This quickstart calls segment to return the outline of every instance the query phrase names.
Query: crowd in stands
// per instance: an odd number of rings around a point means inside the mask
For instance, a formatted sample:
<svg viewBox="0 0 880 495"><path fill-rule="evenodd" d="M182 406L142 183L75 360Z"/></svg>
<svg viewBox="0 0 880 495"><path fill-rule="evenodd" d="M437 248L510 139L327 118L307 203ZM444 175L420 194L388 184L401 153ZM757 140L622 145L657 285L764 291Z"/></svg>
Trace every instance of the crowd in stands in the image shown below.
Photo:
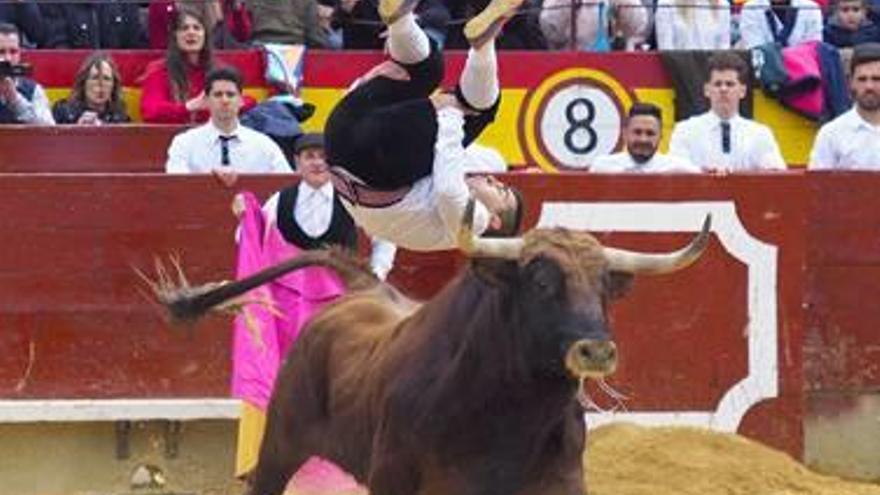
<svg viewBox="0 0 880 495"><path fill-rule="evenodd" d="M146 48L165 49L165 56L148 65L140 80L140 114L146 123L203 124L212 119L211 94L205 80L219 67L213 51L248 47L266 43L298 44L325 49L383 49L385 34L375 2L366 0L186 0L59 2L19 0L0 3L0 60L19 65L24 48L96 49L79 68L69 96L51 106L41 85L24 74L0 78L0 123L99 125L132 121L124 104L118 67L106 50ZM865 106L846 79L845 70L829 71L828 56L838 59L836 49L880 42L880 5L870 0L838 0L830 4L812 0L687 0L526 0L497 42L500 48L529 49L572 49L593 51L657 49L666 54L681 50L717 51L734 48L751 49L763 61L754 69L766 91L774 95L774 79L791 53L800 58L805 50L815 51L814 71L821 68L824 86L838 90L813 102L785 101L784 73L777 89L781 102L818 121L828 121L843 114L854 119L848 98L851 88L858 108ZM624 142L633 141L633 148L597 162L593 170L739 170L755 168L785 169L772 129L740 116L738 107L748 92L750 66L731 52L720 52L699 69L708 69L704 77L694 77L691 70L671 70L685 75L686 85L709 101L709 111L678 123L671 136L670 152L674 160L654 156L662 128L659 110L649 105L634 106L623 131ZM422 0L414 12L422 28L439 47L458 48L466 46L459 29L461 21L480 9L487 0ZM258 102L241 93L240 80L233 78L239 88L235 108L245 113ZM174 170L199 169L173 156ZM653 143L653 151L641 162L637 149ZM873 72L864 79L872 85ZM863 91L873 95L873 86Z"/></svg>
<svg viewBox="0 0 880 495"><path fill-rule="evenodd" d="M788 46L819 39L840 47L880 40L877 5L871 0L838 0L832 4L819 0L527 0L499 40L499 47L522 49L572 49L588 51L651 49L713 49L750 48L772 42ZM0 3L0 21L16 25L21 30L23 46L30 48L128 49L137 48L167 48L178 9L192 10L204 22L212 47L220 49L242 48L255 43L303 44L313 48L342 49L382 49L384 28L373 0L210 0L94 1L86 2L19 0ZM416 11L420 25L440 46L467 48L459 29L463 21L484 7L488 0L421 0Z"/></svg>

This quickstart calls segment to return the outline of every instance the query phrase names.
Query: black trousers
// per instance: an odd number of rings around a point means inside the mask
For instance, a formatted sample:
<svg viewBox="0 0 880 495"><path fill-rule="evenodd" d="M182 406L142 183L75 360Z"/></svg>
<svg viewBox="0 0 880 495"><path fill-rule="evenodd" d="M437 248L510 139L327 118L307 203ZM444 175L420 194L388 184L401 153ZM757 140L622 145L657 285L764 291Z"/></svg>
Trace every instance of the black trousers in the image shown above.
<svg viewBox="0 0 880 495"><path fill-rule="evenodd" d="M358 87L343 98L332 111L325 126L325 148L328 164L342 168L360 178L370 187L381 190L393 190L409 185L431 174L434 160L434 148L438 131L436 111L428 97L439 87L444 75L444 66L442 54L432 40L430 56L418 64L401 64L410 76L410 81L399 81L377 76ZM474 109L478 114L465 116L463 147L473 142L494 119L500 103L500 97L489 109ZM455 93L466 107L472 108L464 99L459 87Z"/></svg>

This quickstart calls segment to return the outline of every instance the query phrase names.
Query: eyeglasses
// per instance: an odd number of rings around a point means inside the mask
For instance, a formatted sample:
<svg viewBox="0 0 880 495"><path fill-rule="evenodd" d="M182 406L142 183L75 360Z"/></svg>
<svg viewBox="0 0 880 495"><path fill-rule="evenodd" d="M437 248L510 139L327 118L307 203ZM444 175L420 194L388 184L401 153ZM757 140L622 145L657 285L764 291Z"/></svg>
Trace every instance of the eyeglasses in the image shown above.
<svg viewBox="0 0 880 495"><path fill-rule="evenodd" d="M87 77L87 81L95 82L99 83L112 84L115 82L115 78L111 75L105 75L99 74L97 75L90 75Z"/></svg>

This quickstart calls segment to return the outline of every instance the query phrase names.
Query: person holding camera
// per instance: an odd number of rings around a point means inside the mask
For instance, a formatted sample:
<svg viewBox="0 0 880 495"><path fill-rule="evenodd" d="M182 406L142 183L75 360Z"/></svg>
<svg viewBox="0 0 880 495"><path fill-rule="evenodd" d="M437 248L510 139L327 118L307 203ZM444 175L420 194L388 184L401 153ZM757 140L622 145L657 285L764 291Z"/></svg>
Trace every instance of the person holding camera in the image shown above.
<svg viewBox="0 0 880 495"><path fill-rule="evenodd" d="M0 124L55 124L50 108L48 99L42 87L30 78L26 77L29 67L21 64L21 43L19 31L14 25L6 23L0 23Z"/></svg>

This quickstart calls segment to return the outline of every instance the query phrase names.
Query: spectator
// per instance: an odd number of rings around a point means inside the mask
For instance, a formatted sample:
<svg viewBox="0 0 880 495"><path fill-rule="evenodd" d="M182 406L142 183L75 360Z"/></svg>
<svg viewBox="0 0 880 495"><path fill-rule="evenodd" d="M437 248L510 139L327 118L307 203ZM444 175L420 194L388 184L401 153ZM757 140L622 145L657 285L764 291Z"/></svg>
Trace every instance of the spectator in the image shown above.
<svg viewBox="0 0 880 495"><path fill-rule="evenodd" d="M822 41L823 18L820 7L812 0L748 0L743 6L740 18L740 33L742 46L749 49L768 43L777 43L784 47L792 46L809 41Z"/></svg>
<svg viewBox="0 0 880 495"><path fill-rule="evenodd" d="M709 77L704 86L704 94L710 102L710 111L675 124L670 141L670 154L686 158L704 170L721 172L766 169L784 170L786 166L770 128L739 116L739 106L747 91L749 68L742 58L732 52L721 52L712 56L709 62Z"/></svg>
<svg viewBox="0 0 880 495"><path fill-rule="evenodd" d="M335 12L336 22L342 31L343 49L382 49L385 44L385 38L383 34L386 28L382 23L376 6L377 2L369 0L341 0ZM447 33L447 24L450 19L450 12L442 0L421 0L415 7L414 13L419 27L440 47L444 45Z"/></svg>
<svg viewBox="0 0 880 495"><path fill-rule="evenodd" d="M824 41L840 48L851 47L863 43L880 41L880 27L870 18L868 0L839 0L831 17L825 27L824 34Z"/></svg>
<svg viewBox="0 0 880 495"><path fill-rule="evenodd" d="M206 29L206 21L195 11L181 6L177 10L169 37L169 43L164 60L155 61L149 64L142 79L141 113L145 122L154 123L177 123L204 122L209 118L205 88L205 74L213 68L214 62L211 44L205 41L211 37L210 29ZM245 96L243 109L249 109L255 104L254 100Z"/></svg>
<svg viewBox="0 0 880 495"><path fill-rule="evenodd" d="M699 173L700 169L692 164L686 159L676 156L663 154L658 152L659 145L662 135L662 117L660 108L655 105L647 103L635 103L629 110L623 131L623 136L625 149L617 153L600 157L596 159L590 168L590 172L609 173L665 173L670 172Z"/></svg>
<svg viewBox="0 0 880 495"><path fill-rule="evenodd" d="M175 137L168 150L167 173L213 173L228 187L236 181L237 173L285 173L291 170L280 148L267 136L239 124L238 113L242 104L242 80L237 70L231 67L211 70L206 79L205 102L210 111L210 122L189 130Z"/></svg>
<svg viewBox="0 0 880 495"><path fill-rule="evenodd" d="M16 26L19 30L19 32L24 34L21 44L28 47L41 46L45 40L45 28L42 14L37 4L34 0L18 0L11 2L4 2L0 3L0 23L8 23Z"/></svg>
<svg viewBox="0 0 880 495"><path fill-rule="evenodd" d="M326 31L320 27L321 16L318 11L323 11L323 18L329 17L332 12L332 8L320 5L316 0L289 0L285 1L271 0L245 0L253 19L253 40L265 43L299 44L317 48L325 47L328 43Z"/></svg>
<svg viewBox="0 0 880 495"><path fill-rule="evenodd" d="M607 51L611 49L613 37L622 39L626 49L631 50L646 39L649 28L648 12L640 0L602 0L575 5L573 12L570 0L545 0L539 16L540 26L549 48L558 50L572 48L572 24L571 15L575 14L575 34L574 45L577 50L590 51ZM609 32L609 25L616 26L616 33Z"/></svg>
<svg viewBox="0 0 880 495"><path fill-rule="evenodd" d="M46 41L44 45L49 48L100 49L142 48L147 46L145 32L140 20L138 4L131 2L121 2L102 0L85 2L39 3L46 25Z"/></svg>
<svg viewBox="0 0 880 495"><path fill-rule="evenodd" d="M96 52L87 58L78 70L70 95L66 100L58 101L53 108L53 115L57 124L99 125L109 123L125 123L130 121L122 95L122 84L118 69L112 58L106 53Z"/></svg>
<svg viewBox="0 0 880 495"><path fill-rule="evenodd" d="M851 60L850 85L855 102L854 108L821 127L817 134L811 154L809 170L836 169L849 169L880 170L880 43L867 43L855 47Z"/></svg>
<svg viewBox="0 0 880 495"><path fill-rule="evenodd" d="M731 45L731 12L728 0L659 0L655 16L655 27L657 46L659 50L708 50L729 49Z"/></svg>
<svg viewBox="0 0 880 495"><path fill-rule="evenodd" d="M148 26L150 47L157 49L166 49L168 45L169 33L169 27L174 21L179 4L191 10L195 9L212 27L212 46L217 49L228 49L243 48L247 46L251 38L251 15L240 0L152 0L149 5L148 12Z"/></svg>
<svg viewBox="0 0 880 495"><path fill-rule="evenodd" d="M32 79L22 76L15 77L7 76L0 76L0 124L54 124L47 97L42 87ZM21 64L21 49L19 32L15 25L0 22L0 62L6 62L14 66Z"/></svg>

